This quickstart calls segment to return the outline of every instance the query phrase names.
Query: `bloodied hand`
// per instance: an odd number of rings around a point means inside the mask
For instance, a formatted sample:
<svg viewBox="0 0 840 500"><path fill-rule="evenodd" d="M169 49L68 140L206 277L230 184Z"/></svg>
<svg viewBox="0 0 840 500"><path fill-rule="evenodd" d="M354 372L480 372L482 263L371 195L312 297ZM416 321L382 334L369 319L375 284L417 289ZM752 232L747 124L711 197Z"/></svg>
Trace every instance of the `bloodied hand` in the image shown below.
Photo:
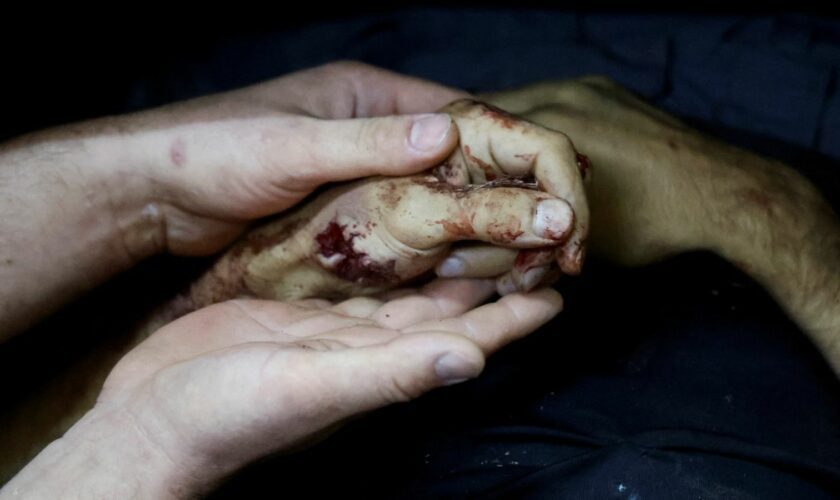
<svg viewBox="0 0 840 500"><path fill-rule="evenodd" d="M453 242L476 241L523 251L510 266L498 268L492 262L487 264L484 277L497 277L497 290L503 294L518 290L529 291L552 277L552 267L572 274L580 271L587 232L588 215L578 155L565 135L528 122L481 103L461 100L445 108L457 125L461 139L453 154L442 164L426 174L398 177L376 177L329 189L291 213L254 230L223 256L211 271L192 288L190 298L192 309L238 295L286 300L307 297L338 297L379 292L398 285L429 272L445 258Z"/></svg>

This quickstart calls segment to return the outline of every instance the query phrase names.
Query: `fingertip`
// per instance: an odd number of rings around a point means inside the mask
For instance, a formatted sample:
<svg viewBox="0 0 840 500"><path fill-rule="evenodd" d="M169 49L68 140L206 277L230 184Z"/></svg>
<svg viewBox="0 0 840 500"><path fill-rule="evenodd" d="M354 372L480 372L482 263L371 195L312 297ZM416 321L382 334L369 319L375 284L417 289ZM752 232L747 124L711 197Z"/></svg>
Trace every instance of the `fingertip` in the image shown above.
<svg viewBox="0 0 840 500"><path fill-rule="evenodd" d="M551 198L540 201L537 206L534 216L533 229L536 234L541 237L556 241L563 241L568 237L574 226L575 214L570 204L564 200L555 198Z"/></svg>
<svg viewBox="0 0 840 500"><path fill-rule="evenodd" d="M571 243L558 254L558 264L563 273L567 275L577 276L581 273L585 259L586 250L584 245L579 241L575 241Z"/></svg>
<svg viewBox="0 0 840 500"><path fill-rule="evenodd" d="M455 278L463 276L466 268L466 265L464 261L458 257L450 256L445 259L436 266L436 273L439 277L446 278Z"/></svg>
<svg viewBox="0 0 840 500"><path fill-rule="evenodd" d="M454 148L458 140L457 128L448 114L437 114L402 115L338 120L312 120L312 130L298 131L294 141L298 147L294 153L305 167L299 174L305 182L308 189L324 183L366 177L371 175L402 176L417 173L430 168L441 162Z"/></svg>
<svg viewBox="0 0 840 500"><path fill-rule="evenodd" d="M382 407L392 403L410 401L436 388L461 382L479 375L484 367L484 355L480 348L472 341L460 335L441 331L427 330L397 336L388 342L360 348L334 351L314 358L308 366L326 382L326 387L341 404L338 408L348 416Z"/></svg>
<svg viewBox="0 0 840 500"><path fill-rule="evenodd" d="M411 357L423 353L424 362L419 358L415 358L429 368L433 374L432 380L436 381L436 386L456 384L476 377L483 371L485 364L485 357L483 352L477 344L464 336L446 332L430 331L407 334L392 340L391 345L399 350L404 350L405 354L401 357L406 361Z"/></svg>
<svg viewBox="0 0 840 500"><path fill-rule="evenodd" d="M495 279L511 269L518 254L517 250L484 243L472 242L454 248L446 258L437 265L436 270L439 277L464 278L491 278Z"/></svg>
<svg viewBox="0 0 840 500"><path fill-rule="evenodd" d="M451 351L444 354L437 359L434 364L434 369L437 376L444 385L452 385L466 381L477 377L483 370L485 363L484 359L480 352L467 353L459 351Z"/></svg>
<svg viewBox="0 0 840 500"><path fill-rule="evenodd" d="M551 287L542 287L529 293L539 296L545 300L555 308L558 312L562 310L564 306L564 301L563 297L561 293L555 289Z"/></svg>
<svg viewBox="0 0 840 500"><path fill-rule="evenodd" d="M446 140L451 134L453 127L453 122L450 116L444 113L435 113L415 116L408 135L408 144L414 151L424 155L435 152L443 146Z"/></svg>

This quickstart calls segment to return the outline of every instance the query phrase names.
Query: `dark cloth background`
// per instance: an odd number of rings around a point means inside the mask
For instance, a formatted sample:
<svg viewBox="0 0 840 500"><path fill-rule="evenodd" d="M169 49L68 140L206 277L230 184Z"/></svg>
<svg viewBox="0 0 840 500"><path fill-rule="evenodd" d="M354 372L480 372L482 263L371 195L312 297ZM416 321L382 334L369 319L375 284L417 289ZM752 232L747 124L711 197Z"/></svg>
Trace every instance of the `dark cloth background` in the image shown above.
<svg viewBox="0 0 840 500"><path fill-rule="evenodd" d="M483 377L362 418L319 446L298 455L265 460L231 479L214 498L334 497L443 498L486 497L598 499L695 498L837 498L840 493L840 385L816 351L760 287L728 264L709 254L691 254L643 269L627 270L590 260L583 276L564 280L559 286L566 299L566 311L547 327L491 358ZM6 109L18 119L4 123L3 136L90 115L132 110L244 85L335 59L351 58L475 91L505 88L541 80L602 73L712 134L790 162L813 179L837 207L840 152L840 93L836 92L840 56L840 21L804 15L721 15L574 13L540 9L412 9L319 19L308 18L255 29L197 30L192 38L171 26L140 42L126 42L135 31L104 30L124 43L109 72L98 65L109 64L97 37L81 36L67 47L54 47L56 66L46 70L23 56L15 63L32 71L30 78L7 82ZM47 83L37 76L69 70Z"/></svg>

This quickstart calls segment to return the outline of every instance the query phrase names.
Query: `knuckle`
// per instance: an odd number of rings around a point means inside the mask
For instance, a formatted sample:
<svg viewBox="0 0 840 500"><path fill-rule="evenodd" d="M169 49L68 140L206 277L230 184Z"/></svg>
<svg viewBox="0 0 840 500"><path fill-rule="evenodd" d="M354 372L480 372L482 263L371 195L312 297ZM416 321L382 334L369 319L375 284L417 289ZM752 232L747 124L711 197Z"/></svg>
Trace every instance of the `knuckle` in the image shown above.
<svg viewBox="0 0 840 500"><path fill-rule="evenodd" d="M355 144L359 151L366 154L382 154L388 152L388 149L392 127L387 126L386 120L380 119L366 119L361 121L355 139Z"/></svg>
<svg viewBox="0 0 840 500"><path fill-rule="evenodd" d="M558 131L551 130L549 131L556 146L562 151L568 151L575 152L575 148L573 143L569 136L562 132Z"/></svg>
<svg viewBox="0 0 840 500"><path fill-rule="evenodd" d="M573 143L569 136L558 130L537 124L533 124L532 127L536 132L534 139L538 145L543 147L548 146L562 152L574 152L575 150Z"/></svg>
<svg viewBox="0 0 840 500"><path fill-rule="evenodd" d="M562 82L554 88L551 92L554 101L559 103L578 108L585 108L587 104L596 100L605 89L615 86L615 83L603 76L586 76L576 79Z"/></svg>

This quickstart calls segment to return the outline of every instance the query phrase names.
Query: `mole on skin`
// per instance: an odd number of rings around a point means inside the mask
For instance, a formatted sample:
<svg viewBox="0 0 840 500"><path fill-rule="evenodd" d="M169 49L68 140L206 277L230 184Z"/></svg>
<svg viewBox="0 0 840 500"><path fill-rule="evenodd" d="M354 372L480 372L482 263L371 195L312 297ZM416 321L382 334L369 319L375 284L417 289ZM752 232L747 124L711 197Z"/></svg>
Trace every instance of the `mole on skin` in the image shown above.
<svg viewBox="0 0 840 500"><path fill-rule="evenodd" d="M175 166L179 167L183 166L186 162L186 144L182 138L178 138L173 141L170 150L170 159Z"/></svg>

